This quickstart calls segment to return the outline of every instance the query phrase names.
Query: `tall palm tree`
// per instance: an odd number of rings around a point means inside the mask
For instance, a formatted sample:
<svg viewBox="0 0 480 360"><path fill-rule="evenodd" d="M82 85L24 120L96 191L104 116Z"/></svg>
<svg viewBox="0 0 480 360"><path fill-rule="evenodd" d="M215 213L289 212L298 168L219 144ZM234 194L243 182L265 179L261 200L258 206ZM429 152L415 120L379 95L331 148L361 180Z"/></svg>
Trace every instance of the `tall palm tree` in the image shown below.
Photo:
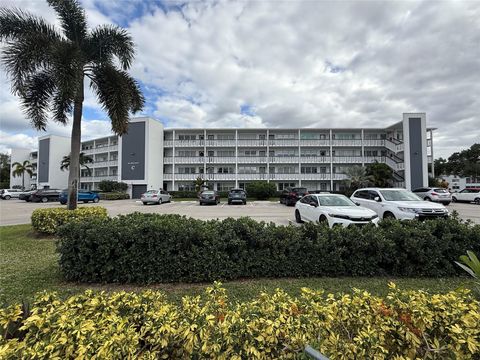
<svg viewBox="0 0 480 360"><path fill-rule="evenodd" d="M84 155L86 154L84 152L80 152L79 157L79 162L80 168L83 167L87 169L88 173L92 172L91 171L90 167L86 164L90 164L94 161L92 157L88 155ZM63 157L60 168L62 171L67 170L69 169L70 165L70 155L68 155Z"/></svg>
<svg viewBox="0 0 480 360"><path fill-rule="evenodd" d="M45 130L49 118L64 125L69 121L69 115L73 115L73 121L71 137L71 157L68 182L68 209L75 209L77 205L77 191L79 180L79 158L81 139L81 125L84 96L84 79L88 79L90 86L110 118L113 132L119 135L127 133L130 114L140 111L144 105L144 99L138 84L127 72L134 58L134 44L130 35L125 30L113 25L98 26L92 30L88 29L85 13L77 0L46 0L59 16L62 33L43 19L17 9L0 8L0 38L4 43L2 61L11 80L13 94L19 96L25 113L37 130Z"/></svg>
<svg viewBox="0 0 480 360"><path fill-rule="evenodd" d="M16 162L12 164L12 173L13 177L22 176L22 190L26 189L25 188L24 183L25 173L26 173L31 177L33 174L33 168L31 163L27 160L26 160L22 163Z"/></svg>

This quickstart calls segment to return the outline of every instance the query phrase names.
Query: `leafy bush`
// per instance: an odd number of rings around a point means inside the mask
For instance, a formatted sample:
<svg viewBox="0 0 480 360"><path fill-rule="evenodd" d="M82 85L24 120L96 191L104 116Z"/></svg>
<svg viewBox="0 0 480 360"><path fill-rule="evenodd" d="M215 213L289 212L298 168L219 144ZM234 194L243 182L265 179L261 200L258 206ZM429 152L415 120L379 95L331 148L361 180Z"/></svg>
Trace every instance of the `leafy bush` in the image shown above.
<svg viewBox="0 0 480 360"><path fill-rule="evenodd" d="M37 232L48 234L55 234L60 226L68 223L74 220L83 220L90 221L94 219L104 218L108 217L106 208L96 206L94 207L80 207L74 210L68 210L64 208L53 208L37 209L32 212L31 219L32 226Z"/></svg>
<svg viewBox="0 0 480 360"><path fill-rule="evenodd" d="M101 191L106 192L126 192L128 188L128 184L124 183L125 182L120 182L109 180L101 180L103 181L99 182L98 187Z"/></svg>
<svg viewBox="0 0 480 360"><path fill-rule="evenodd" d="M246 189L248 196L253 197L259 200L265 200L269 198L269 197L273 197L276 193L276 186L274 183L270 183L266 181L254 181L246 185Z"/></svg>
<svg viewBox="0 0 480 360"><path fill-rule="evenodd" d="M100 199L105 200L117 200L128 199L130 198L129 194L122 192L108 192L106 193L99 193Z"/></svg>
<svg viewBox="0 0 480 360"><path fill-rule="evenodd" d="M441 277L461 274L461 269L453 262L468 249L480 252L480 225L469 225L453 219L418 222L383 221L379 227L373 226L345 228L339 227L332 229L314 224L306 224L302 227L288 226L278 226L272 223L257 222L249 218L203 221L172 214L167 215L134 213L113 218L105 218L67 224L59 230L59 240L60 265L66 279L76 281L99 282L127 282L140 283L181 281L186 282L197 282L225 279L268 277L335 276L418 276Z"/></svg>
<svg viewBox="0 0 480 360"><path fill-rule="evenodd" d="M169 194L174 198L198 198L198 196L197 192L193 191L169 191Z"/></svg>
<svg viewBox="0 0 480 360"><path fill-rule="evenodd" d="M0 357L29 359L34 358L90 358L113 359L133 358L156 359L265 359L300 358L305 345L312 343L330 359L416 358L461 359L480 359L480 303L463 291L432 295L421 291L399 291L392 283L389 295L383 299L358 290L352 295L325 295L320 291L303 289L300 298L293 298L278 288L274 294L261 293L257 299L245 303L230 302L224 289L216 284L206 290L206 296L184 297L180 304L168 303L163 294L153 291L138 293L95 293L90 290L62 301L54 294L44 294L38 297L33 306L31 315L22 320L22 306L16 305L0 310L0 330L4 330L12 322L24 322L22 338L0 339Z"/></svg>

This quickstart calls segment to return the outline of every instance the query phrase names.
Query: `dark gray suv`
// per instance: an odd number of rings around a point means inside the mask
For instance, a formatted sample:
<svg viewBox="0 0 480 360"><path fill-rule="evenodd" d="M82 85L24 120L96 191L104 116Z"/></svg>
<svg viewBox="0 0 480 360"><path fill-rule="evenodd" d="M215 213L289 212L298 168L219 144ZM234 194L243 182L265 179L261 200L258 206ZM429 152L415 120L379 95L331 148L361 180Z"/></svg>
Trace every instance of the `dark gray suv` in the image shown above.
<svg viewBox="0 0 480 360"><path fill-rule="evenodd" d="M247 202L247 195L244 189L231 189L228 193L228 204L230 205L233 203L243 203L244 206Z"/></svg>

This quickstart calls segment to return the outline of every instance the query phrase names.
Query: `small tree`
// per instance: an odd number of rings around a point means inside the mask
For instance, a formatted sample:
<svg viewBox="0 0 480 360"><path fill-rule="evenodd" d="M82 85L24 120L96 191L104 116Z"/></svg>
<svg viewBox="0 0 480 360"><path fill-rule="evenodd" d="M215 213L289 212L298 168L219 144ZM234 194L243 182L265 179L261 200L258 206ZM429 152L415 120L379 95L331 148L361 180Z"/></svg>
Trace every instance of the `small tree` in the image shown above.
<svg viewBox="0 0 480 360"><path fill-rule="evenodd" d="M254 197L259 200L265 200L275 195L276 191L276 187L274 183L270 183L266 181L253 181L255 182L248 183L246 186L246 190L248 194L249 195Z"/></svg>
<svg viewBox="0 0 480 360"><path fill-rule="evenodd" d="M202 189L204 186L205 188L206 182L206 181L200 177L197 177L194 182L195 190L198 194Z"/></svg>
<svg viewBox="0 0 480 360"><path fill-rule="evenodd" d="M347 169L346 174L348 178L344 182L347 188L353 192L354 191L360 188L368 186L374 182L374 180L372 176L367 175L365 167L359 166L352 166Z"/></svg>
<svg viewBox="0 0 480 360"><path fill-rule="evenodd" d="M11 159L9 154L5 153L0 153L0 188L9 188L10 186L10 163Z"/></svg>
<svg viewBox="0 0 480 360"><path fill-rule="evenodd" d="M29 161L27 160L26 160L22 163L16 162L12 164L13 169L12 173L13 177L22 176L22 189L25 189L24 182L25 173L29 174L30 177L33 176L33 168Z"/></svg>

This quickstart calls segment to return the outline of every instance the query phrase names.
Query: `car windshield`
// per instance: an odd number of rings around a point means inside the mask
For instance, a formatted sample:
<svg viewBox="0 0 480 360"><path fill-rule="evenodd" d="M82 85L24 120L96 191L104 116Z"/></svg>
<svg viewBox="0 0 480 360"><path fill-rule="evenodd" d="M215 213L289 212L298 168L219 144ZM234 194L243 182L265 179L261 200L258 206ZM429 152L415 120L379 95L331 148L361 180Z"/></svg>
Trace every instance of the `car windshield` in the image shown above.
<svg viewBox="0 0 480 360"><path fill-rule="evenodd" d="M205 191L201 193L204 195L214 195L214 191Z"/></svg>
<svg viewBox="0 0 480 360"><path fill-rule="evenodd" d="M231 190L230 192L234 194L243 194L244 192L244 190Z"/></svg>
<svg viewBox="0 0 480 360"><path fill-rule="evenodd" d="M417 201L422 200L421 198L414 194L406 190L394 189L390 189L392 190L381 190L380 192L386 201Z"/></svg>
<svg viewBox="0 0 480 360"><path fill-rule="evenodd" d="M147 194L153 194L157 193L157 190L150 190L145 193Z"/></svg>
<svg viewBox="0 0 480 360"><path fill-rule="evenodd" d="M292 191L294 192L305 193L307 192L307 188L293 188Z"/></svg>
<svg viewBox="0 0 480 360"><path fill-rule="evenodd" d="M330 196L319 196L318 198L320 206L356 206L356 204L346 197L345 196L337 195L332 195Z"/></svg>
<svg viewBox="0 0 480 360"><path fill-rule="evenodd" d="M437 188L433 189L434 192L441 193L447 193L449 192L445 189L441 188Z"/></svg>

